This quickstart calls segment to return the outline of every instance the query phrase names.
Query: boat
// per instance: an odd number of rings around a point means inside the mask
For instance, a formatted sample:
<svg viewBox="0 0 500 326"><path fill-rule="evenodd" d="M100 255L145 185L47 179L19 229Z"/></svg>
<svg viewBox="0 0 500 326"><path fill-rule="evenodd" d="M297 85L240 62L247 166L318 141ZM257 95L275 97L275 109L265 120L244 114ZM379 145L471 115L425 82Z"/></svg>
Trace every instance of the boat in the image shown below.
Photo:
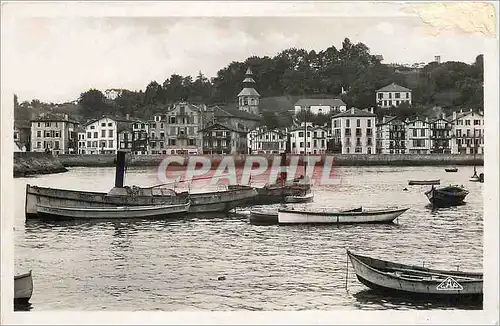
<svg viewBox="0 0 500 326"><path fill-rule="evenodd" d="M445 171L448 172L457 172L458 170L458 168L454 167L452 168L445 168Z"/></svg>
<svg viewBox="0 0 500 326"><path fill-rule="evenodd" d="M462 187L455 185L445 186L447 187L438 188L432 187L429 191L424 192L431 204L438 207L442 207L455 206L463 204L465 197L470 193Z"/></svg>
<svg viewBox="0 0 500 326"><path fill-rule="evenodd" d="M312 202L314 197L312 192L310 191L306 193L305 193L302 195L296 195L286 196L284 200L285 203L305 203Z"/></svg>
<svg viewBox="0 0 500 326"><path fill-rule="evenodd" d="M31 270L27 273L23 274L14 276L14 304L23 304L28 303L31 298L33 291L33 283L32 272Z"/></svg>
<svg viewBox="0 0 500 326"><path fill-rule="evenodd" d="M246 204L248 200L258 196L256 189L247 186L238 188L196 193L186 191L178 192L165 185L157 185L149 187L124 186L125 151L119 150L117 156L115 179L115 186L108 192L97 192L43 187L27 184L25 194L25 213L27 219L39 218L37 205L56 207L79 207L83 208L96 207L146 206L157 205L168 205L185 204L188 197L191 202L188 213L226 213L238 206Z"/></svg>
<svg viewBox="0 0 500 326"><path fill-rule="evenodd" d="M483 290L483 273L441 270L403 264L373 258L353 253L347 250L347 254L356 274L358 280L366 286L380 293L393 293L416 296L421 295L434 297L467 296L482 296Z"/></svg>
<svg viewBox="0 0 500 326"><path fill-rule="evenodd" d="M249 220L251 224L264 225L275 224L279 224L278 219L279 214L278 209L265 209L259 208L261 209L254 209L250 211L250 216ZM343 209L339 209L340 212L361 212L363 207L359 207Z"/></svg>
<svg viewBox="0 0 500 326"><path fill-rule="evenodd" d="M60 207L49 205L45 205L37 204L37 214L43 218L64 219L117 219L140 218L158 218L170 216L178 216L187 214L190 206L190 201L182 204L166 205L136 206L99 207L90 207L86 208L82 207Z"/></svg>
<svg viewBox="0 0 500 326"><path fill-rule="evenodd" d="M480 183L484 183L484 173L480 173L479 176L479 181Z"/></svg>
<svg viewBox="0 0 500 326"><path fill-rule="evenodd" d="M280 208L278 211L278 223L283 224L345 224L372 223L391 223L398 217L410 208L395 208L371 210L367 210L361 209L361 211L336 211L326 210L320 211L304 210L292 208Z"/></svg>
<svg viewBox="0 0 500 326"><path fill-rule="evenodd" d="M408 181L408 185L439 185L440 183L440 179L435 179L437 180L410 180Z"/></svg>

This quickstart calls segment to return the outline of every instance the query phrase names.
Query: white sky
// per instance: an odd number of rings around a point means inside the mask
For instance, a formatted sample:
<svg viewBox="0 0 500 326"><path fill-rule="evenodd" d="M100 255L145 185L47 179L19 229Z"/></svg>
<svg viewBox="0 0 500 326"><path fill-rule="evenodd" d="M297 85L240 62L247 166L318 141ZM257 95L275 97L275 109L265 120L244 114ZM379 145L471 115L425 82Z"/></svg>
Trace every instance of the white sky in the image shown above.
<svg viewBox="0 0 500 326"><path fill-rule="evenodd" d="M30 5L31 12L19 7L3 7L2 16L2 78L19 97L20 101L36 98L48 102L61 102L76 99L80 93L90 88L105 89L109 88L144 89L152 79L161 83L173 73L195 76L200 70L209 77L215 76L218 70L226 66L232 61L242 61L251 56L273 56L285 49L292 47L321 51L332 45L340 49L343 38L348 37L353 43L362 42L368 46L373 54L383 54L385 63L395 62L409 63L433 61L434 55L440 55L442 61L461 61L470 63L483 51L485 36L449 30L435 36L427 36L424 29L425 25L419 17L401 11L401 4L354 4L330 4L329 11L345 17L324 17L330 12L315 8L323 17L262 17L279 14L261 9L260 17L233 17L246 11L240 9L231 11L232 17L175 17L187 12L148 10L142 12L130 10L137 16L152 15L167 17L123 17L123 11L117 13L115 18L105 17L116 12L97 9L95 3L87 12L89 17L84 17L83 11L69 3L66 7L54 6L49 9ZM203 3L195 3L200 15L214 14L213 8L203 7ZM335 6L344 5L339 12Z"/></svg>

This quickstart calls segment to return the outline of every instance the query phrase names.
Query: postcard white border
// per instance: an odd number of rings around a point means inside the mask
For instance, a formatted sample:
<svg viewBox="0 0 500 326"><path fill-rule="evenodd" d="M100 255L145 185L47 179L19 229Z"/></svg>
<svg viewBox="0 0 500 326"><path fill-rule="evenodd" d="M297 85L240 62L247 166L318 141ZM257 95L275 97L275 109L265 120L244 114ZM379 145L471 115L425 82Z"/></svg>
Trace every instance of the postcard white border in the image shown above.
<svg viewBox="0 0 500 326"><path fill-rule="evenodd" d="M498 11L498 3L490 2L495 6L497 22L495 38L485 38L484 66L485 86L485 143L486 149L484 170L486 175L484 197L484 272L485 282L484 309L480 311L367 311L357 310L269 312L65 312L12 312L13 288L13 211L10 205L15 194L10 191L13 187L13 141L12 137L13 113L12 97L15 92L8 83L15 76L6 76L1 68L1 127L2 140L1 147L1 252L1 290L2 324L62 325L117 324L123 325L158 324L178 325L195 324L280 324L296 325L301 324L340 324L381 323L389 325L396 324L427 324L434 323L456 325L498 324L498 294L499 202L499 108L498 91L499 87ZM333 6L325 2L242 2L168 2L82 3L50 3L35 2L2 3L2 20L21 17L122 16L308 16L380 16L380 11L363 11L364 2L337 3ZM400 11L403 3L382 3L384 17L409 16L413 14ZM8 64L2 56L2 67ZM2 35L7 32L2 28Z"/></svg>

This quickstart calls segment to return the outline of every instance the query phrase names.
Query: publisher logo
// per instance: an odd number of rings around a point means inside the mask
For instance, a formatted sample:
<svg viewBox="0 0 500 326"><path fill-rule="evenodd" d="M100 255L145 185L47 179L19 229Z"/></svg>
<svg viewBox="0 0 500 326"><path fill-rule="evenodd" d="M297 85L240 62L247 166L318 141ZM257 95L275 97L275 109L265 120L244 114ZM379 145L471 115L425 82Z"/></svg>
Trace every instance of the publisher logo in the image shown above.
<svg viewBox="0 0 500 326"><path fill-rule="evenodd" d="M437 286L437 290L447 291L451 290L455 290L458 291L463 290L463 288L456 280L451 277L447 277L446 279Z"/></svg>

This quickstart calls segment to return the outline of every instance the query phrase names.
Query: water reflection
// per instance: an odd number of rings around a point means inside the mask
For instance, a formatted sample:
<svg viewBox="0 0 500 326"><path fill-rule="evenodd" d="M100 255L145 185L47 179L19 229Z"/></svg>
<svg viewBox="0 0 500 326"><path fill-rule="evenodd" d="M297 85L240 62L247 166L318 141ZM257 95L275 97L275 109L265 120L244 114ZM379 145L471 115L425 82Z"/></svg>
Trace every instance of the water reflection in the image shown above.
<svg viewBox="0 0 500 326"><path fill-rule="evenodd" d="M454 309L475 310L479 310L483 309L483 302L482 297L478 297L436 298L401 294L383 294L370 289L353 294L353 296L356 300L355 306L359 308L371 310L386 309L398 309L400 310L415 309L427 310L432 309Z"/></svg>

